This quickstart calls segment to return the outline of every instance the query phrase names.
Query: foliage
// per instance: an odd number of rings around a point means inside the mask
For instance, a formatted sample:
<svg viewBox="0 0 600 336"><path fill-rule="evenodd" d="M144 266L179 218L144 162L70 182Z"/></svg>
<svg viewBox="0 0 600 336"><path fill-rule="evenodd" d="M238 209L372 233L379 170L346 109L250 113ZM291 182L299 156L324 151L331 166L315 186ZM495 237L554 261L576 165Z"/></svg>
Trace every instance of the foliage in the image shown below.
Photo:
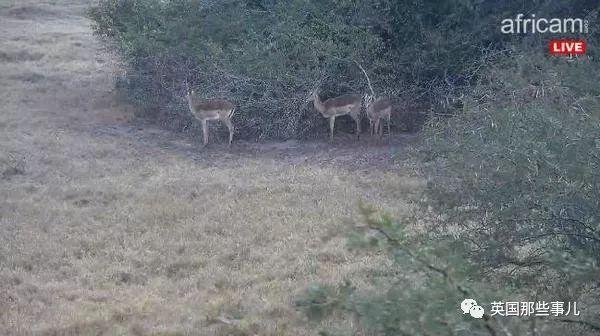
<svg viewBox="0 0 600 336"><path fill-rule="evenodd" d="M357 322L355 328L368 334L381 335L530 335L535 328L535 333L547 335L558 335L566 333L583 335L592 334L600 330L597 313L590 303L583 318L561 317L537 318L508 318L498 315L490 315L490 303L496 301L535 301L539 298L549 298L553 300L580 301L581 297L572 297L567 293L557 294L550 280L546 292L540 291L532 286L516 281L508 282L500 277L501 269L491 269L474 256L472 240L456 238L455 232L445 234L431 230L420 233L407 229L415 219L410 217L398 221L368 208L362 208L366 228L353 232L350 242L351 249L385 251L395 263L384 275L374 276L379 291L364 293L349 281L337 286L312 284L297 301L297 306L312 320L320 320L331 316L336 313L344 313ZM464 298L473 298L487 310L482 319L475 319L461 311L460 304ZM569 266L570 271L587 264L579 260ZM523 276L518 270L512 275L518 279ZM597 304L597 296L585 302ZM547 280L549 273L536 275ZM592 278L587 278L587 284L593 283ZM328 335L330 331L322 331L321 334Z"/></svg>
<svg viewBox="0 0 600 336"><path fill-rule="evenodd" d="M231 99L239 106L236 123L239 136L256 138L273 137L285 138L303 134L321 119L310 107L307 100L308 94L320 81L340 81L339 86L331 88L336 92L361 91L364 84L362 74L353 62L370 63L381 41L346 15L349 11L357 11L352 3L291 1L285 3L250 1L215 1L106 0L91 11L97 33L113 40L125 59L128 69L124 85L134 100L165 111L167 120L183 125L190 122L182 97L186 80L206 97L222 96Z"/></svg>
<svg viewBox="0 0 600 336"><path fill-rule="evenodd" d="M478 302L490 301L495 297L502 297L502 290L490 286L483 281L484 274L468 256L468 244L449 235L419 234L410 234L407 225L412 219L408 218L401 221L395 221L386 216L377 216L376 212L369 208L363 208L364 221L368 224L363 230L354 232L350 245L354 250L372 249L386 252L394 261L393 269L385 275L376 280L381 286L381 290L374 293L361 294L348 281L336 291L331 287L320 287L316 285L311 286L299 301L303 303L302 307L309 317L316 317L310 314L323 308L325 302L329 303L329 314L335 311L342 311L356 317L361 328L371 333L381 335L488 335L500 328L498 322L488 315L482 320L473 319L468 315L464 316L460 310L460 302L466 298L477 298ZM520 331L520 326L513 324L503 326L516 332ZM327 316L321 313L320 318Z"/></svg>
<svg viewBox="0 0 600 336"><path fill-rule="evenodd" d="M433 174L428 189L429 199L451 216L449 222L462 226L464 233L481 243L477 246L480 261L492 268L511 264L536 268L546 265L547 260L586 256L594 267L590 271L597 270L600 259L600 178L598 174L600 163L600 92L597 87L587 83L600 80L600 73L595 62L567 62L561 59L549 60L531 53L524 55L508 55L492 64L473 91L464 114L457 118L437 121L437 125L430 128L425 146L427 156L432 159Z"/></svg>
<svg viewBox="0 0 600 336"><path fill-rule="evenodd" d="M126 71L120 85L135 102L158 114L164 123L182 129L192 122L183 102L184 82L188 81L207 97L227 97L239 106L235 122L241 138L286 138L307 136L326 123L306 101L308 93L317 86L322 87L324 98L348 92L368 93L366 79L357 64L362 65L370 76L376 94L395 96L398 110L406 110L410 106L452 101L475 79L480 52L496 50L502 39L496 27L498 4L486 1L447 0L439 2L394 1L294 0L282 2L263 0L102 0L89 12L97 34L106 38L123 57ZM418 115L396 114L401 121L422 120ZM515 1L500 8L506 12L518 6Z"/></svg>

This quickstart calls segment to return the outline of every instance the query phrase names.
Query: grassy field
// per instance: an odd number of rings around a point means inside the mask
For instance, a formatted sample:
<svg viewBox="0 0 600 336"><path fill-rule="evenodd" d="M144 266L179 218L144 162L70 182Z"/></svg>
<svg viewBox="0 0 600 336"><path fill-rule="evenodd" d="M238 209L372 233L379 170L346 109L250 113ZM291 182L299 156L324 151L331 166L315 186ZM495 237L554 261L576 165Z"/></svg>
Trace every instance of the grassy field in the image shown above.
<svg viewBox="0 0 600 336"><path fill-rule="evenodd" d="M341 134L332 146L324 141L271 143L236 142L231 150L220 144L201 149L198 133L193 136L170 133L133 118L133 108L119 101L113 88L118 63L93 36L84 13L89 3L71 0L41 1L0 1L0 205L0 334L5 335L176 335L310 335L316 331L293 306L294 298L312 282L337 283L348 277L361 288L370 288L369 271L382 264L377 255L353 254L345 248L347 229L361 224L357 206L361 200L397 215L410 210L410 199L419 192L422 183L403 162L392 162L390 154L401 153L412 137L399 135L384 144L369 140L359 143ZM343 327L351 321L334 321Z"/></svg>

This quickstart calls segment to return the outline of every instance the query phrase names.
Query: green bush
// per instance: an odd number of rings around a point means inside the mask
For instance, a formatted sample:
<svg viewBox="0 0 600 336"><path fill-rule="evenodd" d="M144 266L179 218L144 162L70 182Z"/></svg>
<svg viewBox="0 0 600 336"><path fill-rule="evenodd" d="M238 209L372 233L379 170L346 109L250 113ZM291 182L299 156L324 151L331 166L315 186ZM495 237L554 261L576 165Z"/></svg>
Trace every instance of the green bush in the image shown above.
<svg viewBox="0 0 600 336"><path fill-rule="evenodd" d="M335 312L345 313L357 322L355 328L374 335L490 335L504 327L515 335L522 335L527 326L516 323L507 323L488 316L480 320L462 314L459 303L466 298L476 298L478 302L490 302L496 298L507 297L508 292L496 285L485 281L486 274L469 256L469 244L452 236L428 233L416 234L406 228L413 219L407 218L397 221L385 216L381 217L373 209L363 208L364 221L368 224L362 231L353 232L350 247L357 250L370 249L386 252L394 262L393 267L378 275L373 274L371 278L378 291L365 293L348 281L337 288L314 285L308 288L297 304L311 319L318 320L329 316Z"/></svg>
<svg viewBox="0 0 600 336"><path fill-rule="evenodd" d="M325 122L306 101L307 94L317 85L322 86L324 98L348 92L365 93L369 91L365 76L357 64L361 65L371 77L376 94L396 96L400 105L427 104L458 97L461 89L471 82L482 48L489 48L498 37L493 10L471 1L447 0L433 3L408 1L293 0L282 2L259 0L204 1L198 0L101 0L90 12L96 34L106 38L123 57L126 73L119 85L131 98L166 124L180 129L185 128L192 120L182 97L186 80L205 97L226 97L239 106L234 120L240 138L288 138L308 136L318 127L324 128ZM396 123L423 119L413 116L405 120L395 120ZM480 15L482 20L471 20Z"/></svg>
<svg viewBox="0 0 600 336"><path fill-rule="evenodd" d="M307 102L308 93L320 82L329 90L326 94L363 90L366 83L354 61L370 63L380 41L365 28L355 26L343 19L349 5L334 6L318 2L290 1L285 4L244 1L205 2L201 1L115 0L105 0L91 11L96 32L112 41L125 59L127 74L122 85L134 100L151 110L158 111L162 121L180 128L192 121L183 99L186 81L205 97L226 97L239 106L235 121L238 135L244 138L289 137L300 136L311 130L314 124L323 122ZM326 15L331 11L339 12L332 22ZM334 87L326 84L334 82L339 83Z"/></svg>
<svg viewBox="0 0 600 336"><path fill-rule="evenodd" d="M586 255L597 264L600 259L600 146L600 87L589 84L600 81L600 73L596 62L568 62L562 59L548 59L534 53L509 55L492 63L466 103L465 113L457 118L440 120L428 130L424 153L431 159L432 175L427 193L429 200L450 216L448 222L462 227L466 235L480 242L478 253L482 262L491 267L501 267L509 264L526 265L534 268L544 265L546 260Z"/></svg>
<svg viewBox="0 0 600 336"><path fill-rule="evenodd" d="M568 264L559 265L553 257L546 260L548 268L542 272L521 264L510 269L494 268L482 261L477 256L481 251L477 249L480 237L457 235L456 230L427 230L419 234L408 228L416 219L409 217L399 220L380 215L372 209L363 208L364 222L368 225L361 230L354 231L350 240L350 247L359 250L384 251L394 262L392 267L382 265L382 273L369 276L378 290L367 292L355 287L350 280L336 287L314 284L307 289L295 303L311 320L319 321L340 313L355 321L353 328L346 328L333 334L331 330L320 331L322 335L352 335L358 331L370 335L503 335L596 335L600 330L600 317L597 308L600 300L597 289L598 265L585 258L571 258ZM492 301L539 301L543 300L585 303L580 317L529 317L510 318L491 314L489 310ZM487 310L482 319L475 319L460 310L460 304L464 298L473 298ZM568 287L558 279L568 275ZM536 279L538 283L532 283L529 278Z"/></svg>

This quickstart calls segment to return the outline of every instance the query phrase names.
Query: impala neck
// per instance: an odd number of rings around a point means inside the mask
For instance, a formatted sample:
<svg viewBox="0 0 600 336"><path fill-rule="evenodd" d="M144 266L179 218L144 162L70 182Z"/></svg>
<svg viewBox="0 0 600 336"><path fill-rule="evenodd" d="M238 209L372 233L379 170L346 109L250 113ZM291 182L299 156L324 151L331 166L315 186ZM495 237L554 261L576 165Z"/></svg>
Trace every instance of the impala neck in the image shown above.
<svg viewBox="0 0 600 336"><path fill-rule="evenodd" d="M324 113L326 109L321 100L318 94L317 92L313 93L313 103L316 110L321 113Z"/></svg>
<svg viewBox="0 0 600 336"><path fill-rule="evenodd" d="M189 109L193 111L193 98L191 94L189 92L186 97L188 103Z"/></svg>

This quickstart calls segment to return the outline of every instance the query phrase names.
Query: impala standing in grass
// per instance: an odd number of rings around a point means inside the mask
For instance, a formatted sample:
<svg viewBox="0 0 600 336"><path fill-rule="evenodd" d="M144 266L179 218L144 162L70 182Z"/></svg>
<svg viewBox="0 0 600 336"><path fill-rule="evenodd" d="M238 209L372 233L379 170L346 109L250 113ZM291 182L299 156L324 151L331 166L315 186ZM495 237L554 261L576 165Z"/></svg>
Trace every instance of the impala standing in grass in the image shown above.
<svg viewBox="0 0 600 336"><path fill-rule="evenodd" d="M208 120L220 120L224 122L229 131L229 145L230 147L233 139L234 127L231 118L235 110L235 105L228 101L223 99L204 99L197 96L193 90L188 90L186 97L187 99L189 109L196 119L200 120L202 124L203 136L203 144L206 146L208 142Z"/></svg>

